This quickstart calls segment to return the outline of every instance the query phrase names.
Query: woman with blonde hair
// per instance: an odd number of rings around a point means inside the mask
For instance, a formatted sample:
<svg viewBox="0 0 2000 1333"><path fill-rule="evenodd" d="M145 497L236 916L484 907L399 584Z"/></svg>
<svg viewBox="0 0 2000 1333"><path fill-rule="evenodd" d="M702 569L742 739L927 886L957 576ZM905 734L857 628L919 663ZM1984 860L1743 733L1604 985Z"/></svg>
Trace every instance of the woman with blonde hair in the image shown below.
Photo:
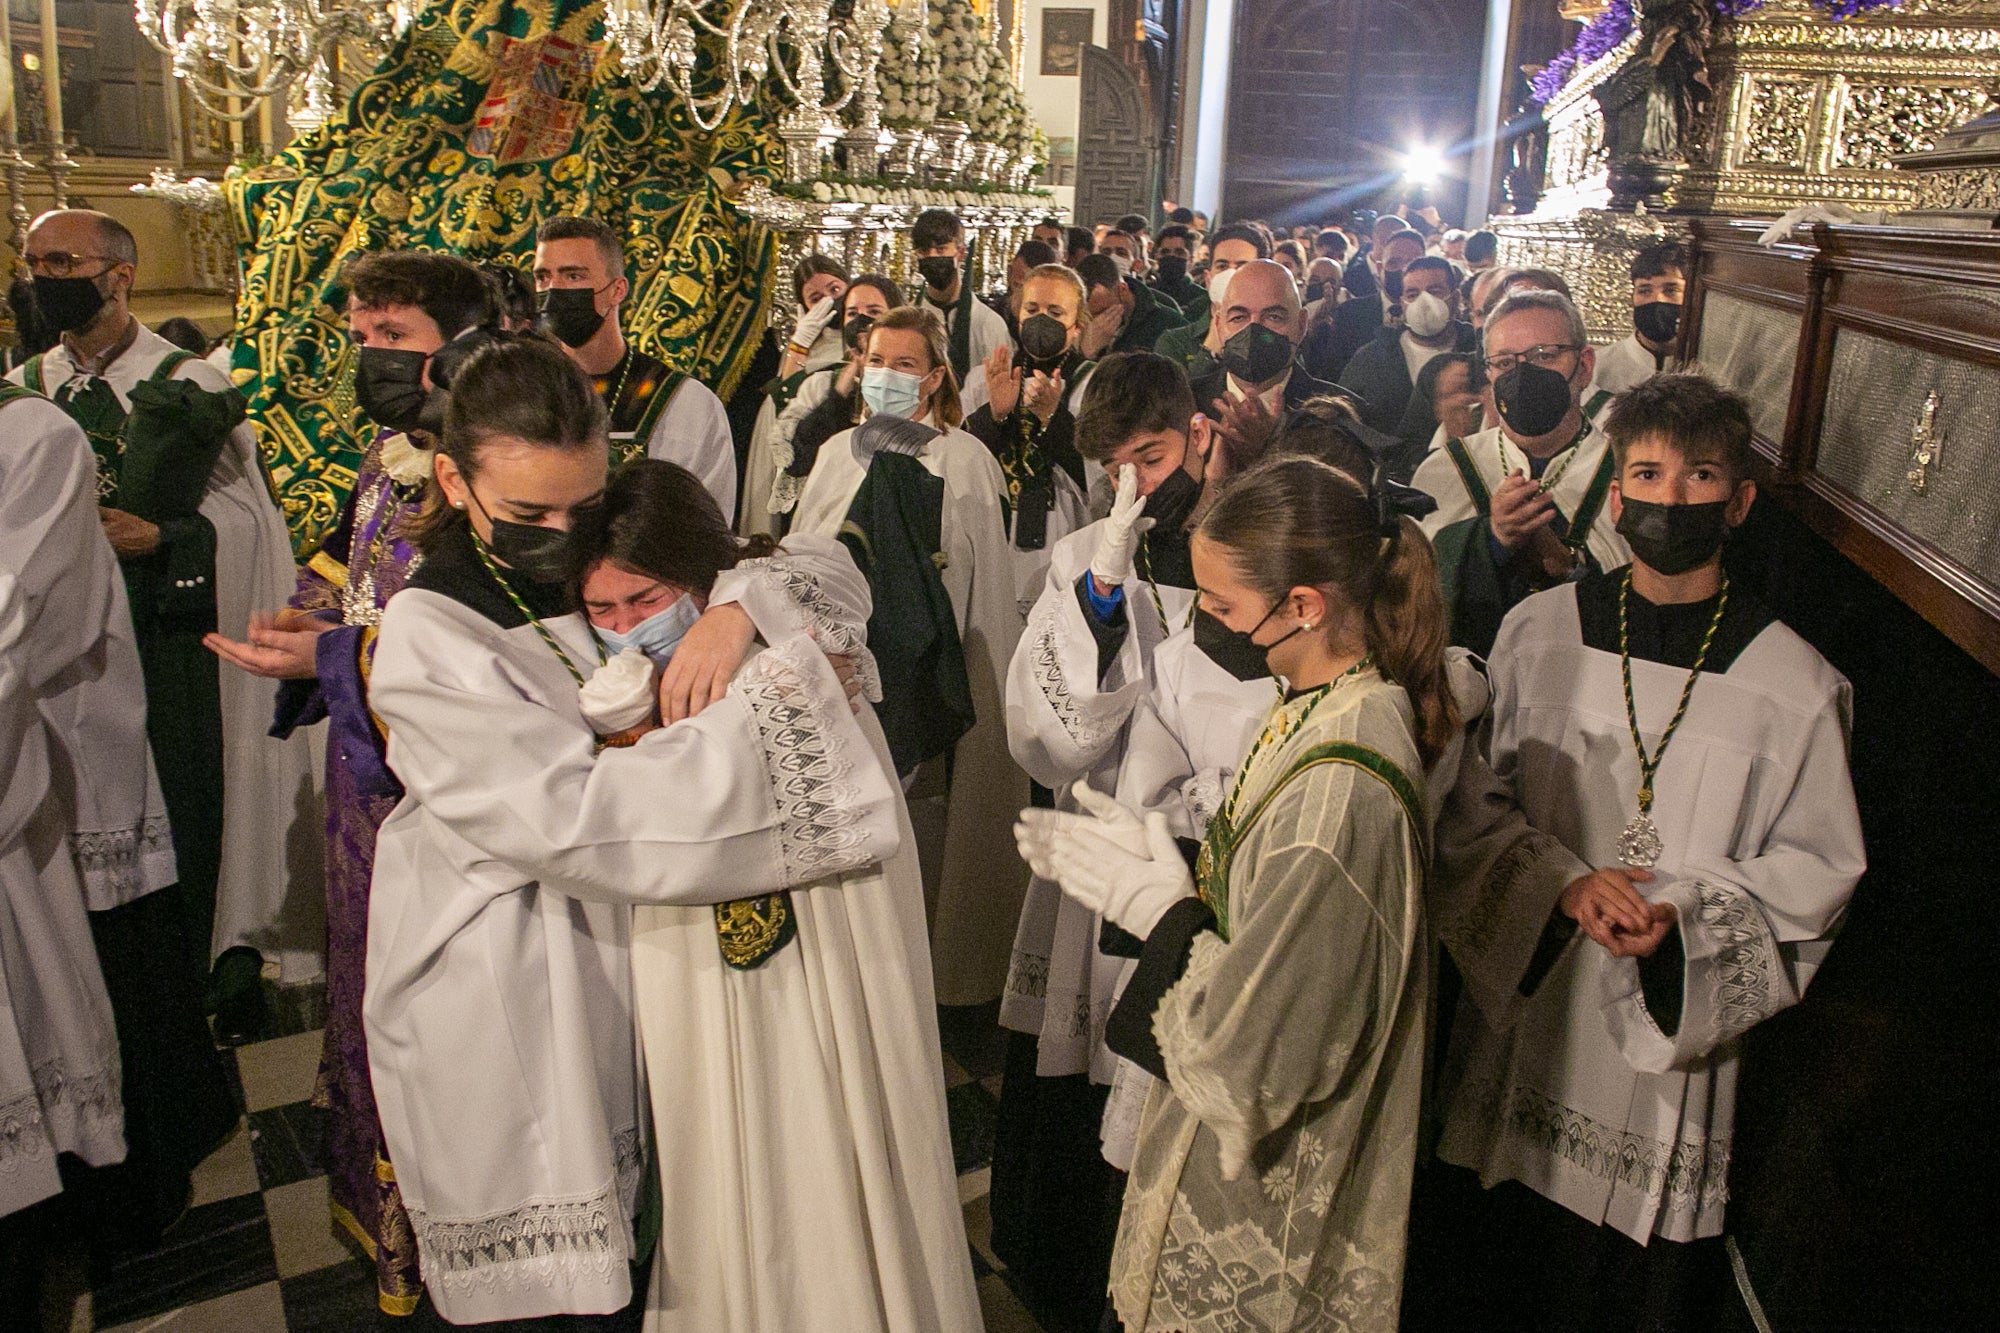
<svg viewBox="0 0 2000 1333"><path fill-rule="evenodd" d="M867 567L878 610L870 636L888 671L920 642L963 657L963 684L954 693L970 727L913 752L897 749L924 862L938 1000L950 1004L986 1003L1000 995L1027 876L1012 853L1011 812L1028 798L1028 780L1007 752L1002 683L1022 627L1017 574L1005 532L1006 477L987 446L961 428L963 415L942 321L931 311L905 307L886 312L870 328L861 386L865 420L823 445L798 502L792 532L831 537L850 532L859 549L874 551ZM899 524L894 550L921 548L919 561L890 566L884 520ZM922 624L884 620L891 606L902 606ZM896 740L894 696L884 721ZM876 501L886 495L900 498L886 509Z"/></svg>

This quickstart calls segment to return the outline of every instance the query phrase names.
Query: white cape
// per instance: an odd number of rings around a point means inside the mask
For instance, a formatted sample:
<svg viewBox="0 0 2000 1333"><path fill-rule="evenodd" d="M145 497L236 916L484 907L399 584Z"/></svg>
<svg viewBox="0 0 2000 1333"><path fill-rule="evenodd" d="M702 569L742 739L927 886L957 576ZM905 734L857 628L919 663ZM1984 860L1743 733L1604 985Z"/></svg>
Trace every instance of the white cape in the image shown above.
<svg viewBox="0 0 2000 1333"><path fill-rule="evenodd" d="M976 721L955 749L940 874L926 889L934 910L932 945L939 1003L980 1004L1000 995L1028 875L1015 847L1011 826L1030 795L1027 779L1007 751L1002 685L1022 627L1017 607L1015 563L1005 537L1001 505L1005 477L983 442L955 428L926 444L919 460L945 483L942 578L958 623ZM798 504L793 532L836 537L868 469L854 448L854 431L832 436L821 449Z"/></svg>

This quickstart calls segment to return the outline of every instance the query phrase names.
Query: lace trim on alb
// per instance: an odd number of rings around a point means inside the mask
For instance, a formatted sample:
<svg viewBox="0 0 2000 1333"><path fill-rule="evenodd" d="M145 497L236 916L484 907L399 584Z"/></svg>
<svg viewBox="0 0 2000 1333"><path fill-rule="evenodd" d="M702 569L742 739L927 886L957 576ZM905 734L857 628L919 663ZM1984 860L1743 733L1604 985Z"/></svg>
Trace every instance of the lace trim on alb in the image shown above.
<svg viewBox="0 0 2000 1333"><path fill-rule="evenodd" d="M1605 1181L1638 1190L1661 1204L1666 1213L1694 1217L1725 1204L1732 1142L1728 1137L1687 1137L1674 1144L1600 1122L1529 1087L1516 1084L1508 1089L1500 1120L1502 1131L1536 1153L1555 1156Z"/></svg>
<svg viewBox="0 0 2000 1333"><path fill-rule="evenodd" d="M531 1283L547 1286L559 1277L568 1286L586 1279L608 1280L626 1259L625 1212L614 1183L587 1195L565 1200L536 1200L478 1219L438 1219L417 1208L408 1207L425 1278L461 1290L477 1285L507 1289Z"/></svg>
<svg viewBox="0 0 2000 1333"><path fill-rule="evenodd" d="M60 1057L37 1065L31 1070L32 1089L0 1104L0 1170L12 1169L20 1160L45 1157L52 1141L47 1119L59 1113L79 1124L117 1124L122 1116L121 1079L116 1064L72 1077Z"/></svg>
<svg viewBox="0 0 2000 1333"><path fill-rule="evenodd" d="M1777 982L1780 959L1762 914L1748 894L1736 887L1700 881L1695 884L1697 928L1719 942L1712 965L1713 1002L1719 1031L1727 1037L1738 1035L1783 1007Z"/></svg>
<svg viewBox="0 0 2000 1333"><path fill-rule="evenodd" d="M1045 956L1016 949L1012 955L1006 983L1007 994L1038 1000L1045 999L1049 972L1050 960Z"/></svg>
<svg viewBox="0 0 2000 1333"><path fill-rule="evenodd" d="M143 868L150 858L173 855L173 845L168 818L162 815L146 819L139 827L104 831L76 831L69 836L73 854L80 873L86 880L108 888L121 899L139 895L147 888Z"/></svg>
<svg viewBox="0 0 2000 1333"><path fill-rule="evenodd" d="M852 777L853 767L821 709L847 706L844 697L832 702L818 698L784 648L765 651L741 687L758 731L779 817L779 833L787 884L795 885L868 866L876 859L855 807L861 795Z"/></svg>
<svg viewBox="0 0 2000 1333"><path fill-rule="evenodd" d="M1055 617L1046 614L1031 630L1034 636L1030 658L1031 671L1040 690L1073 745L1082 750L1092 750L1102 738L1102 730L1088 719L1069 686L1061 664L1058 644L1059 626Z"/></svg>
<svg viewBox="0 0 2000 1333"><path fill-rule="evenodd" d="M800 568L794 559L781 554L742 561L736 568L755 574L802 610L815 641L828 654L852 657L867 698L878 701L882 698L879 668L866 640L866 622L854 620L825 593L818 580Z"/></svg>
<svg viewBox="0 0 2000 1333"><path fill-rule="evenodd" d="M1485 877L1470 908L1458 920L1440 922L1440 935L1452 945L1472 953L1483 953L1490 947L1501 924L1507 917L1507 909L1517 884L1540 860L1545 849L1541 835L1533 835L1513 841L1495 860Z"/></svg>

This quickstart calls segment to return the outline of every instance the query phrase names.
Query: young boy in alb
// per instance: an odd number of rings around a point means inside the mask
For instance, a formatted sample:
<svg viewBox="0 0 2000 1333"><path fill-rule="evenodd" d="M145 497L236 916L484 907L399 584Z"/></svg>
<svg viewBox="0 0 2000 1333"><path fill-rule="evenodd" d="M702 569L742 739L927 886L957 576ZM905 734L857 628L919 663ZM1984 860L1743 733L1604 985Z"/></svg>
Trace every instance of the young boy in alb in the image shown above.
<svg viewBox="0 0 2000 1333"><path fill-rule="evenodd" d="M1723 570L1723 544L1754 502L1748 413L1742 400L1696 375L1664 375L1633 388L1613 406L1607 426L1618 469L1607 503L1634 561L1531 596L1505 618L1491 660L1490 783L1462 784L1440 830L1436 927L1466 980L1445 1077L1446 1119L1439 1156L1479 1176L1443 1169L1455 1232L1451 1304L1484 1327L1595 1330L1716 1328L1731 1293L1722 1235L1742 1034L1798 1000L1827 947L1865 862L1848 765L1849 686L1844 678Z"/></svg>

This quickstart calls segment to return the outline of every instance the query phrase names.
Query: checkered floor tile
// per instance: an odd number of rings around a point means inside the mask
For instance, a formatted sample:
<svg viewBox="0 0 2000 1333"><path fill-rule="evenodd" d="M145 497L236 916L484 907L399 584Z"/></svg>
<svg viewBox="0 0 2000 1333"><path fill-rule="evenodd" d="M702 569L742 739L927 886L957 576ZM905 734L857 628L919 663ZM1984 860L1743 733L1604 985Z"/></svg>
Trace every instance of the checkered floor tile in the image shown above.
<svg viewBox="0 0 2000 1333"><path fill-rule="evenodd" d="M98 1264L83 1254L59 1254L41 1333L345 1333L376 1328L412 1333L445 1327L430 1317L392 1320L376 1309L373 1265L331 1220L320 1156L320 1116L308 1103L319 1056L323 998L314 987L278 993L272 1036L232 1052L247 1114L236 1132L196 1173L191 1209L153 1251ZM1003 1048L992 1006L940 1012L951 1133L974 1268L989 1333L1042 1333L1042 1327L1016 1297L990 1247L987 1200Z"/></svg>

